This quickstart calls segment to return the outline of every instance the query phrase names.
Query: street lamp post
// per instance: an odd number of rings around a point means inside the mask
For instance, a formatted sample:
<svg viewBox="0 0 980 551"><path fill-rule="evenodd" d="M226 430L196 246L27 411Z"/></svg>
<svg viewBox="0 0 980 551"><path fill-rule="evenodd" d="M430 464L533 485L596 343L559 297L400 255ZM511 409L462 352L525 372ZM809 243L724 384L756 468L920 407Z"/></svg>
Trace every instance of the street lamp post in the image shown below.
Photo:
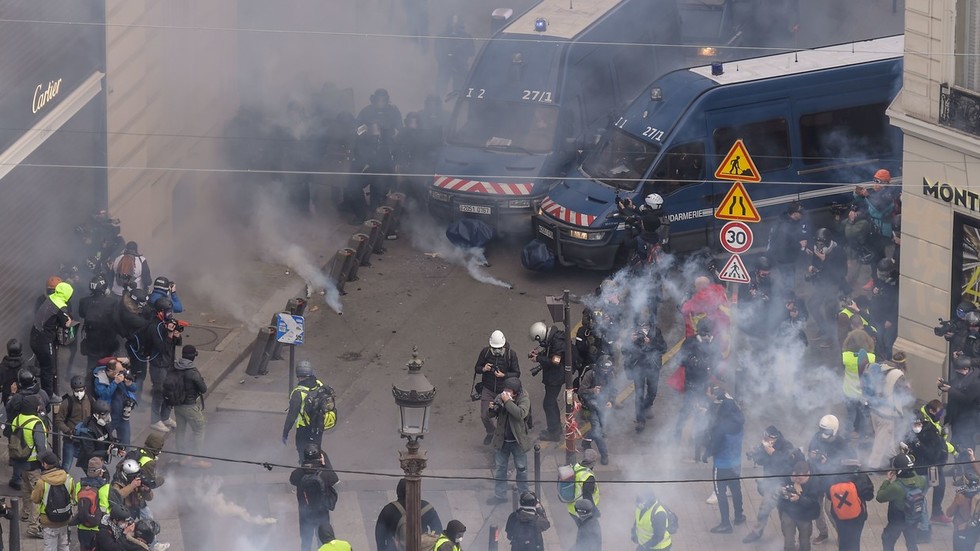
<svg viewBox="0 0 980 551"><path fill-rule="evenodd" d="M545 296L546 304L554 323L563 323L565 335L564 369L565 373L565 407L566 419L570 419L573 412L573 389L574 375L572 367L572 339L570 321L570 304L572 300L570 291L566 289L560 296ZM573 464L575 459L576 447L574 435L571 430L565 430L566 464Z"/></svg>
<svg viewBox="0 0 980 551"><path fill-rule="evenodd" d="M419 441L428 432L429 408L436 394L436 390L422 373L423 360L418 357L418 347L413 347L412 360L407 363L408 373L399 385L392 385L392 392L400 414L400 424L399 431L402 437L407 439L406 450L399 452L401 466L405 474L406 488L406 541L407 551L421 551L421 474L426 466L426 452L420 449Z"/></svg>

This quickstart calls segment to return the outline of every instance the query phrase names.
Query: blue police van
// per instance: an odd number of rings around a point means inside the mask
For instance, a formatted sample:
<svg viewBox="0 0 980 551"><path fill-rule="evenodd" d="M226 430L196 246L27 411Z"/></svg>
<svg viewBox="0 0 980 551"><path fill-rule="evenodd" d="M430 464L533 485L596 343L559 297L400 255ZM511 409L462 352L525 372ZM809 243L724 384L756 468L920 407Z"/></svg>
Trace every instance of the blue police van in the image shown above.
<svg viewBox="0 0 980 551"><path fill-rule="evenodd" d="M670 246L677 253L716 245L722 221L712 216L733 183L712 179L716 169L737 140L741 138L761 177L761 182L744 184L764 223L753 226L756 247L766 247L768 222L796 200L818 217L836 201L848 201L856 183L870 181L877 168L889 168L894 175L901 166L901 132L889 124L885 110L901 88L903 40L902 35L679 70L658 78L606 131L601 142L574 171L548 192L532 221L536 239L544 242L559 264L608 270L626 257L627 227L617 215L616 198L629 198L638 206L649 193L660 193L670 225Z"/></svg>
<svg viewBox="0 0 980 551"><path fill-rule="evenodd" d="M543 0L504 25L484 46L472 66L466 85L459 93L427 199L430 213L446 223L465 217L477 217L503 233L528 233L530 217L550 187L573 168L582 150L658 75L683 66L690 55L696 56L699 49L669 46L679 44L681 20L676 0Z"/></svg>

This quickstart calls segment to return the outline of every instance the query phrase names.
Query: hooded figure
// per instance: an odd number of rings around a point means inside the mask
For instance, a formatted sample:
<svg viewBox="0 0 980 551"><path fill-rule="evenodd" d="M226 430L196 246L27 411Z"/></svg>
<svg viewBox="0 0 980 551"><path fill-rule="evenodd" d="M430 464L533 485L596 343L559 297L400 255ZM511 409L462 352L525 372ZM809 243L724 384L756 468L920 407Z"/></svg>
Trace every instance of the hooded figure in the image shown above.
<svg viewBox="0 0 980 551"><path fill-rule="evenodd" d="M537 499L533 492L528 491L521 495L518 509L510 514L506 522L505 531L507 537L511 544L511 551L544 551L544 546L542 533L550 527L550 522L543 507Z"/></svg>
<svg viewBox="0 0 980 551"><path fill-rule="evenodd" d="M601 530L599 519L599 509L590 501L586 499L579 499L574 504L575 515L573 517L578 529L575 543L573 547L573 551L602 551Z"/></svg>
<svg viewBox="0 0 980 551"><path fill-rule="evenodd" d="M68 311L67 304L73 293L73 287L68 282L61 282L56 285L54 291L40 305L36 310L30 336L30 346L36 357L41 377L41 387L50 395L54 389L55 371L55 351L60 333L73 323Z"/></svg>
<svg viewBox="0 0 980 551"><path fill-rule="evenodd" d="M453 519L448 523L446 528L442 534L434 544L433 551L461 551L460 545L466 530L465 525L460 520Z"/></svg>
<svg viewBox="0 0 980 551"><path fill-rule="evenodd" d="M406 483L404 479L400 479L396 488L396 500L385 505L380 512L376 522L375 531L376 546L378 551L399 551L405 549L405 541L400 541L404 536L406 497ZM441 533L443 527L438 514L430 503L423 499L421 503L421 533Z"/></svg>

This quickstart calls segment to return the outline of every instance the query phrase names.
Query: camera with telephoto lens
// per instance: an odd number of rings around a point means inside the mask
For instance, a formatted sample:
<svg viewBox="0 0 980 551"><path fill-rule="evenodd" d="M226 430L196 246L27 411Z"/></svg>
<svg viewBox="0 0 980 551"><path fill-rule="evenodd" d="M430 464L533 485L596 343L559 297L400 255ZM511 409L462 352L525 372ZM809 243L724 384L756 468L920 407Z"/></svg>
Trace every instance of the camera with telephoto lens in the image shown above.
<svg viewBox="0 0 980 551"><path fill-rule="evenodd" d="M789 484L782 486L781 491L782 497L787 500L793 496L798 496L799 494L796 489L794 485Z"/></svg>
<svg viewBox="0 0 980 551"><path fill-rule="evenodd" d="M542 365L538 364L531 368L530 371L531 376L535 376L539 374L543 369Z"/></svg>
<svg viewBox="0 0 980 551"><path fill-rule="evenodd" d="M942 318L938 318L939 323L934 329L934 334L937 336L943 336L954 331L953 323L952 320L943 320Z"/></svg>
<svg viewBox="0 0 980 551"><path fill-rule="evenodd" d="M141 486L152 490L157 487L157 482L155 478L150 476L145 472L141 471L136 477L141 480Z"/></svg>
<svg viewBox="0 0 980 551"><path fill-rule="evenodd" d="M851 209L851 204L849 203L831 202L828 207L832 215L841 217L846 216Z"/></svg>

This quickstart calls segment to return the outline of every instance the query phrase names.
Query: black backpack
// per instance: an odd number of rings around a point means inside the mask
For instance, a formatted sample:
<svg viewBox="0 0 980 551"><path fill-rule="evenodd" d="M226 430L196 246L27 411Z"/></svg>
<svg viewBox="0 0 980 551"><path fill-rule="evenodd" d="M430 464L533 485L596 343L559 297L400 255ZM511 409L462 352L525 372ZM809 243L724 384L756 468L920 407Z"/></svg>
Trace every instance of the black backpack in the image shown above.
<svg viewBox="0 0 980 551"><path fill-rule="evenodd" d="M173 406L182 405L186 403L187 396L184 381L184 376L182 371L173 368L169 370L163 383L163 397L167 404Z"/></svg>
<svg viewBox="0 0 980 551"><path fill-rule="evenodd" d="M67 486L73 482L69 476L65 484L58 485L46 484L46 495L44 496L45 514L51 522L58 523L70 521L72 514L71 496Z"/></svg>
<svg viewBox="0 0 980 551"><path fill-rule="evenodd" d="M333 427L334 419L332 422L327 419L328 412L335 411L335 394L332 388L326 385L321 384L307 391L304 399L303 410L309 419L309 425L315 431L322 431Z"/></svg>
<svg viewBox="0 0 980 551"><path fill-rule="evenodd" d="M333 511L337 502L337 492L332 486L328 486L318 472L314 471L310 471L302 476L297 487L297 496L301 504L316 509L324 508Z"/></svg>

